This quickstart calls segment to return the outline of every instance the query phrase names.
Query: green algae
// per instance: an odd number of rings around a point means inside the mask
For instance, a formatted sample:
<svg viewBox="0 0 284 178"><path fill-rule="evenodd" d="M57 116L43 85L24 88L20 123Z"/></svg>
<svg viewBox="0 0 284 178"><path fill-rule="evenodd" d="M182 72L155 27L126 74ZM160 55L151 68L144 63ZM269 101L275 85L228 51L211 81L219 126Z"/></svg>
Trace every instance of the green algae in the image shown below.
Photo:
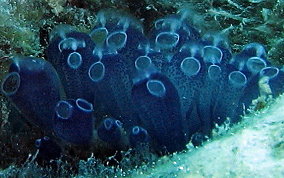
<svg viewBox="0 0 284 178"><path fill-rule="evenodd" d="M42 1L38 0L1 0L0 3L0 55L6 55L20 53L27 55L42 56L44 44L40 40L45 40L41 33L43 31L49 32L56 24L68 24L73 25L84 31L89 30L92 26L96 18L96 13L103 8L118 8L133 14L144 23L146 30L152 26L150 22L163 15L177 12L181 8L186 8L196 12L192 20L194 25L200 28L201 32L214 31L218 31L230 28L229 37L233 51L236 52L240 50L244 44L254 41L264 44L267 48L270 59L277 64L283 64L283 49L282 51L284 36L284 28L283 11L284 5L283 1L277 0L261 1L257 2L235 0L209 1L191 0L187 1L181 0L169 1L157 0L159 1L147 0L143 1L129 0L118 1L110 0L105 1L97 0L77 1L79 0L46 0ZM134 6L136 4L142 5L140 7ZM145 15L148 11L150 15Z"/></svg>

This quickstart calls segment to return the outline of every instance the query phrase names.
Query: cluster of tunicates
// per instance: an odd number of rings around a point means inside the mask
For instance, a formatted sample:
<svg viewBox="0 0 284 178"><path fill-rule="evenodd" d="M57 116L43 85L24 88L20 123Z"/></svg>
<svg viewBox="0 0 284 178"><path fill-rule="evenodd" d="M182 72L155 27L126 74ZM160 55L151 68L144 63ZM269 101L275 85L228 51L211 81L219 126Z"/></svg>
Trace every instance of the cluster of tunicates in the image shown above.
<svg viewBox="0 0 284 178"><path fill-rule="evenodd" d="M31 57L14 57L8 73L1 83L1 90L24 116L32 123L38 126L48 134L54 136L64 142L76 145L94 145L98 142L102 142L118 150L125 146L135 148L147 145L154 152L166 154L184 150L190 141L195 145L200 145L205 140L211 136L212 130L216 125L221 125L228 120L232 124L238 122L254 100L260 96L262 89L275 98L284 91L284 72L280 69L271 65L266 56L266 52L263 45L256 43L247 44L240 53L232 54L227 38L221 33L209 33L203 35L189 23L189 17L186 12L167 16L154 22L152 30L147 34L143 33L143 29L137 19L111 11L103 11L97 14L97 23L89 33L81 32L68 25L58 25L50 34L49 45L46 50L46 59Z"/></svg>

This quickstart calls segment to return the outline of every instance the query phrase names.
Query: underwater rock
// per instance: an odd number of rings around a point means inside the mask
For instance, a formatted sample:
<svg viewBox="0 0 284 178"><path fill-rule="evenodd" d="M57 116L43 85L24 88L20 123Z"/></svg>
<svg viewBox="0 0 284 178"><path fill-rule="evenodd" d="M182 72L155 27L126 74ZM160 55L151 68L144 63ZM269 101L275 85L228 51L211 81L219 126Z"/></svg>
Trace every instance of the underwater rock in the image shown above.
<svg viewBox="0 0 284 178"><path fill-rule="evenodd" d="M154 152L165 154L183 150L192 137L193 144L197 146L211 136L212 129L217 125L222 125L227 119L232 124L238 122L253 100L260 95L259 81L266 77L273 97L277 96L283 92L284 75L282 70L272 66L266 57L266 52L261 44L255 43L247 44L239 54L232 54L227 39L220 34L206 34L202 36L189 22L185 13L170 15L156 21L149 35L145 35L141 26L134 18L119 14L113 11L103 11L98 14L97 23L90 33L77 32L73 27L63 25L56 27L50 36L50 41L47 50L47 61L31 57L15 59L1 85L1 90L30 121L46 131L53 131L58 138L65 142L78 145L92 145L97 138L114 146L123 142L134 148L140 143L147 143ZM121 139L121 134L128 135L128 140Z"/></svg>

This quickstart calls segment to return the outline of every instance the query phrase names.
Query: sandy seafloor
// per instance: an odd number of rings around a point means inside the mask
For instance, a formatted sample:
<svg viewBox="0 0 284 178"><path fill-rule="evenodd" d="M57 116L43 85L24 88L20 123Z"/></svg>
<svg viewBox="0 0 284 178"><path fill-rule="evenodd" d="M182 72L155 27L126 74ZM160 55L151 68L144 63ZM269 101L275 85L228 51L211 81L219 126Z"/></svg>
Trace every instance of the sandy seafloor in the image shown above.
<svg viewBox="0 0 284 178"><path fill-rule="evenodd" d="M200 177L262 177L268 178L273 177L284 177L284 96L280 96L275 102L265 109L258 113L247 115L241 123L217 138L209 142L202 147L194 149L185 153L176 154L171 158L161 158L158 164L152 169L145 173L135 173L135 177L142 177L146 176L153 177L191 177L195 178Z"/></svg>

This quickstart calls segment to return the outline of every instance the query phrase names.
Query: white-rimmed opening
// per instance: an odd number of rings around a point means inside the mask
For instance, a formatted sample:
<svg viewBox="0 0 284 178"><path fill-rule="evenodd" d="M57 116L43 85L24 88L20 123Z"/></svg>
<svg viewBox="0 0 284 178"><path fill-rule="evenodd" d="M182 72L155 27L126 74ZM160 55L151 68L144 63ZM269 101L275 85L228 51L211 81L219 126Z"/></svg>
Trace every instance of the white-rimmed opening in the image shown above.
<svg viewBox="0 0 284 178"><path fill-rule="evenodd" d="M214 64L219 63L222 61L223 54L221 50L217 47L213 46L204 46L202 54L204 62L209 63L209 62Z"/></svg>
<svg viewBox="0 0 284 178"><path fill-rule="evenodd" d="M90 66L88 73L89 77L93 82L97 82L103 79L105 74L105 67L103 63L99 61L95 63Z"/></svg>
<svg viewBox="0 0 284 178"><path fill-rule="evenodd" d="M220 66L216 65L212 64L214 65L210 65L208 69L208 75L211 80L218 80L216 79L220 78L222 70L221 70Z"/></svg>
<svg viewBox="0 0 284 178"><path fill-rule="evenodd" d="M234 71L230 73L228 77L229 78L229 82L235 87L244 87L242 86L246 85L247 81L247 79L245 75L242 72L238 71Z"/></svg>
<svg viewBox="0 0 284 178"><path fill-rule="evenodd" d="M123 48L126 44L127 38L127 34L123 31L117 31L119 32L114 32L109 35L106 40L106 43L109 48L111 48L111 50L115 50Z"/></svg>
<svg viewBox="0 0 284 178"><path fill-rule="evenodd" d="M14 95L18 90L20 86L20 76L18 72L12 72L8 74L4 77L4 78L1 84L1 91L4 95L9 96Z"/></svg>
<svg viewBox="0 0 284 178"><path fill-rule="evenodd" d="M68 66L72 68L72 69L76 69L80 67L82 63L82 57L80 53L76 52L73 52L69 54L67 60L67 62Z"/></svg>
<svg viewBox="0 0 284 178"><path fill-rule="evenodd" d="M42 144L42 140L41 139L37 139L36 138L35 143L36 148L40 148L41 144Z"/></svg>
<svg viewBox="0 0 284 178"><path fill-rule="evenodd" d="M134 126L132 129L132 134L134 135L138 135L140 132L140 127L138 126Z"/></svg>
<svg viewBox="0 0 284 178"><path fill-rule="evenodd" d="M111 130L113 126L114 122L114 120L110 118L106 118L103 122L104 126L106 130Z"/></svg>
<svg viewBox="0 0 284 178"><path fill-rule="evenodd" d="M86 100L81 98L79 98L76 100L76 104L79 109L85 112L92 112L93 110L93 105Z"/></svg>
<svg viewBox="0 0 284 178"><path fill-rule="evenodd" d="M276 67L267 67L263 68L260 72L260 76L262 77L265 76L270 78L268 79L272 79L275 78L278 74L279 73L279 69Z"/></svg>
<svg viewBox="0 0 284 178"><path fill-rule="evenodd" d="M115 123L117 127L121 128L123 124L122 123L120 120L115 120Z"/></svg>
<svg viewBox="0 0 284 178"><path fill-rule="evenodd" d="M201 66L200 62L197 59L193 57L186 57L188 58L184 58L180 65L181 71L186 75L190 77L198 74L200 70Z"/></svg>
<svg viewBox="0 0 284 178"><path fill-rule="evenodd" d="M150 67L150 66L152 62L151 58L147 56L139 56L135 61L135 68L140 71L142 71Z"/></svg>
<svg viewBox="0 0 284 178"><path fill-rule="evenodd" d="M163 27L164 19L158 19L160 20L156 20L154 24L156 30L157 29L158 30L162 28Z"/></svg>
<svg viewBox="0 0 284 178"><path fill-rule="evenodd" d="M106 39L109 32L108 31L105 27L101 27L97 28L91 31L90 36L94 43L98 46L103 46L104 43Z"/></svg>
<svg viewBox="0 0 284 178"><path fill-rule="evenodd" d="M262 69L266 67L266 62L262 59L258 57L252 57L248 59L246 63L246 65L248 69L251 73L256 74L262 70Z"/></svg>
<svg viewBox="0 0 284 178"><path fill-rule="evenodd" d="M157 80L149 80L146 85L147 85L147 88L150 93L151 94L158 97L163 97L165 95L166 91L166 89L164 85L161 81Z"/></svg>
<svg viewBox="0 0 284 178"><path fill-rule="evenodd" d="M173 32L163 32L159 33L156 37L155 42L158 47L163 49L167 49L175 47L178 44L179 40L179 35L177 33Z"/></svg>
<svg viewBox="0 0 284 178"><path fill-rule="evenodd" d="M44 135L43 140L48 141L51 139L47 136L45 136Z"/></svg>
<svg viewBox="0 0 284 178"><path fill-rule="evenodd" d="M73 112L73 107L68 101L62 100L58 102L55 108L55 111L58 118L66 120L70 118Z"/></svg>

